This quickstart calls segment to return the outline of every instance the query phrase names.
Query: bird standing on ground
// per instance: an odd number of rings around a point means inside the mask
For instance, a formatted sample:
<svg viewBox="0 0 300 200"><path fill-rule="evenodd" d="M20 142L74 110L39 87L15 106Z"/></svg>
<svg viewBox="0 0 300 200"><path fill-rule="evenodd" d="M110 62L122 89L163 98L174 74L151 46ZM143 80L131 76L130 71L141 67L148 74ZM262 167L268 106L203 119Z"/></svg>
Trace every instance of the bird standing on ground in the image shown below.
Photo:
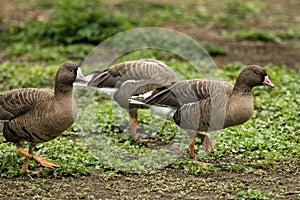
<svg viewBox="0 0 300 200"><path fill-rule="evenodd" d="M155 112L164 117L173 120L180 127L188 132L189 138L189 156L195 160L194 146L195 144L195 137L200 137L203 142L203 147L213 152L213 145L210 140L205 140L206 136L197 132L199 131L213 131L222 129L231 126L239 125L249 120L253 112L252 88L256 86L267 85L274 88L274 84L270 80L265 70L259 66L252 65L245 68L239 75L234 85L231 84L221 79L212 79L208 78L200 79L179 81L169 85L161 87L149 92L133 96L129 100L130 104L135 105L147 106Z"/></svg>
<svg viewBox="0 0 300 200"><path fill-rule="evenodd" d="M52 140L72 125L76 118L77 113L77 109L73 94L73 85L74 81L86 81L78 64L68 61L63 63L56 73L55 80L55 85L54 92L48 89L29 88L15 89L1 95L0 98L0 120L5 120L3 128L3 133L6 140L16 144L18 149L18 153L27 158L22 167L22 170L29 172L28 165L31 158L43 166L49 168L60 167L32 154L35 144ZM28 153L23 150L24 141L30 142Z"/></svg>
<svg viewBox="0 0 300 200"><path fill-rule="evenodd" d="M114 99L120 106L128 111L129 115L129 122L131 133L135 139L138 139L138 134L136 133L138 124L138 108L134 105L129 105L128 99L133 95L141 93L145 93L167 84L178 81L177 75L174 71L161 61L150 59L141 59L143 60L130 61L121 63L106 69L102 71L96 71L86 77L91 77L91 80L86 84L90 87L96 88L99 92L103 91L107 92L109 87L113 91L113 95Z"/></svg>

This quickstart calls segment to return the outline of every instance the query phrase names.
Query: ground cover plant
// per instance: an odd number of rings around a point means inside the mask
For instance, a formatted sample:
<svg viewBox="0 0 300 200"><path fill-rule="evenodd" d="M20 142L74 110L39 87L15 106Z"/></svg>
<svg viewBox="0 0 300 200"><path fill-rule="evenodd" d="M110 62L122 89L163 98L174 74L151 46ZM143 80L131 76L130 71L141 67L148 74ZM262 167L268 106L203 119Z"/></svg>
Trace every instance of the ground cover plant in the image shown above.
<svg viewBox="0 0 300 200"><path fill-rule="evenodd" d="M245 124L210 134L215 142L216 153L210 154L202 151L200 140L196 144L197 159L213 164L208 167L199 166L186 157L188 148L187 135L172 122L163 120L150 111L140 110L140 131L151 136L151 141L146 143L134 141L129 135L127 114L108 98L89 90L76 87L77 102L79 106L79 116L76 123L55 140L37 145L37 155L46 155L46 159L60 165L59 169L45 169L31 161L29 168L35 171L43 169L43 175L23 174L20 170L20 165L24 162L24 158L18 155L13 144L5 142L2 132L0 132L0 198L7 199L170 199L300 199L300 176L299 172L300 158L300 129L299 96L300 92L299 69L299 31L297 14L300 7L298 1L281 2L263 1L226 1L219 3L208 1L201 2L187 1L177 6L176 2L147 1L143 4L132 7L134 1L46 1L30 1L26 5L20 1L7 1L0 10L0 94L8 90L21 87L46 87L53 88L53 77L59 64L66 60L82 61L99 42L116 33L136 27L151 26L158 26L170 28L183 32L200 42L207 51L211 54L219 69L219 77L232 83L245 64L258 64L266 68L275 88L258 87L254 89L254 99L255 111L251 119ZM139 50L119 58L114 63L143 58L154 58L162 60L176 71L181 79L190 79L202 77L192 65L177 55L159 50ZM70 13L75 17L68 23Z"/></svg>
<svg viewBox="0 0 300 200"><path fill-rule="evenodd" d="M272 66L267 68L276 88L272 89L259 88L254 91L255 97L255 112L252 120L240 126L230 128L214 135L216 154L197 155L201 161L208 161L214 165L207 167L202 167L195 164L187 158L180 158L168 156L168 152L160 148L161 143L166 144L174 142L174 135L178 135L178 140L183 141L182 156L188 148L185 133L180 133L175 125L170 122L164 124L164 131L155 134L152 142L144 144L134 141L128 136L128 132L122 123L114 111L121 108L114 108L111 101L97 97L93 103L80 114L82 119L60 137L52 141L39 145L37 154L46 155L48 159L60 164L61 168L57 169L44 169L44 177L76 177L89 174L96 170L107 170L115 174L124 173L155 173L155 170L165 168L182 170L189 174L196 175L210 174L235 171L242 173L257 174L271 173L281 169L288 163L289 174L298 175L297 167L300 161L299 156L300 149L298 144L300 140L299 129L300 125L298 121L299 113L290 110L297 110L299 103L298 93L300 83L296 72L281 66ZM8 178L18 177L21 175L19 167L23 163L22 157L18 155L13 144L5 143L2 137L0 146L1 154L1 176ZM222 67L221 74L223 78L232 82L242 67L239 63ZM159 121L148 111L142 111L140 126L149 131L149 126L157 125ZM93 124L86 127L94 126L94 133L87 132L81 123L86 124L84 119L88 118L95 111L96 121L91 120ZM13 68L15 73L26 70L37 72L42 69L38 66L24 68L20 67ZM30 77L25 77L17 84L26 86L30 82ZM55 65L45 72L50 77L54 74ZM47 86L49 83L36 82L31 86ZM41 169L36 163L30 162L30 168ZM0 71L6 71L8 63L3 63ZM173 66L182 65L182 61L172 61ZM196 151L201 150L201 145L198 140ZM6 81L5 87L9 89L15 85L9 86ZM122 112L123 119L126 119L126 113ZM237 197L245 193L240 192L236 193ZM278 73L283 75L277 78ZM239 190L239 185L234 188Z"/></svg>

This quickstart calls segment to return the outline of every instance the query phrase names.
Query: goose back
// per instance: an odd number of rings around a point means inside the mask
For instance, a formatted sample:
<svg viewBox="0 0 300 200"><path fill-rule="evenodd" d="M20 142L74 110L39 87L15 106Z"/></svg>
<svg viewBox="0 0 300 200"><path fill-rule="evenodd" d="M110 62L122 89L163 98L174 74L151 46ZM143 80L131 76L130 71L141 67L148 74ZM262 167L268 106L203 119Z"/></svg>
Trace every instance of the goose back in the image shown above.
<svg viewBox="0 0 300 200"><path fill-rule="evenodd" d="M144 103L148 104L152 104L165 105L173 107L180 107L184 105L189 103L200 102L209 99L213 96L216 96L217 93L228 93L233 87L233 85L221 79L217 79L203 78L204 79L185 80L179 81L166 86L164 86L153 91L152 95L145 99Z"/></svg>
<svg viewBox="0 0 300 200"><path fill-rule="evenodd" d="M143 59L141 60L124 62L111 67L102 71L93 73L93 77L91 81L87 84L92 87L100 87L98 88L107 87L113 87L120 88L125 81L132 80L150 80L162 82L168 80L171 82L178 81L177 76L175 72L162 62L157 60L151 59Z"/></svg>

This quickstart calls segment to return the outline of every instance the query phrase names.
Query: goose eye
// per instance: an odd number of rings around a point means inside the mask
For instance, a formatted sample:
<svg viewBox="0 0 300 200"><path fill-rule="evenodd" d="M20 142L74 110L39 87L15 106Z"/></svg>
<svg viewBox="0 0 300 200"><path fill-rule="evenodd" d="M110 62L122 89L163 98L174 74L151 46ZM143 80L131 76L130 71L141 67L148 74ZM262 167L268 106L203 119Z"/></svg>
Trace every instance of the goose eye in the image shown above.
<svg viewBox="0 0 300 200"><path fill-rule="evenodd" d="M259 76L261 75L261 73L257 71L255 71L255 74Z"/></svg>
<svg viewBox="0 0 300 200"><path fill-rule="evenodd" d="M74 69L69 69L70 74L71 73L74 73Z"/></svg>

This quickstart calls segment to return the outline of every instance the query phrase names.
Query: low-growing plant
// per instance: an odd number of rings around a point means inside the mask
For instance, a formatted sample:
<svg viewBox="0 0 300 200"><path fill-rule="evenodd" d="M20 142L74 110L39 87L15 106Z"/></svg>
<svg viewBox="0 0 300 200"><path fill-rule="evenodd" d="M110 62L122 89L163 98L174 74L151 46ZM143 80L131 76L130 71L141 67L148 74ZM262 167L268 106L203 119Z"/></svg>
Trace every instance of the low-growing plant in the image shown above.
<svg viewBox="0 0 300 200"><path fill-rule="evenodd" d="M250 199L260 200L270 200L275 199L275 195L271 192L266 193L258 189L249 189L246 191L238 190L236 191L236 195L234 199L237 200L246 200Z"/></svg>
<svg viewBox="0 0 300 200"><path fill-rule="evenodd" d="M209 44L205 43L207 44L202 44L203 47L211 56L224 55L228 53L228 49L227 48L212 44Z"/></svg>
<svg viewBox="0 0 300 200"><path fill-rule="evenodd" d="M231 15L241 19L245 18L248 14L257 14L264 8L264 4L260 2L257 2L250 1L246 2L232 2L226 3L225 7L225 11L226 11L228 15Z"/></svg>
<svg viewBox="0 0 300 200"><path fill-rule="evenodd" d="M278 32L272 32L264 30L255 30L249 29L238 33L238 37L242 38L240 39L253 40L270 41L274 41L277 39L287 40L291 40L293 39L295 40L300 39L300 33L298 29L291 29Z"/></svg>
<svg viewBox="0 0 300 200"><path fill-rule="evenodd" d="M185 10L184 9L181 5L176 5L160 2L145 2L141 3L140 1L136 0L125 0L127 1L122 1L114 6L127 16L127 17L133 25L134 24L146 26L160 26L162 25L164 21L172 21L180 19L182 19ZM126 14L128 10L130 10L130 14Z"/></svg>
<svg viewBox="0 0 300 200"><path fill-rule="evenodd" d="M170 167L183 170L188 173L197 175L219 171L237 171L254 172L258 169L271 169L281 163L289 162L292 167L299 162L300 152L299 145L300 137L297 130L300 130L299 116L297 112L290 112L298 109L299 102L300 84L298 77L299 71L291 70L281 66L274 66L270 68L266 67L270 78L276 86L274 89L262 87L254 89L254 99L255 111L251 119L245 124L225 129L220 133L215 133L211 136L215 144L215 154L204 153L199 139L195 145L198 160L215 164L208 167L203 167L195 163L188 158L176 158L182 156L186 157L188 148L188 135L182 131L172 122L165 123L163 129L151 136L152 142L144 143L135 141L129 136L128 125L128 113L123 109L115 107L110 101L96 95L76 98L79 108L79 115L75 124L66 132L54 140L38 145L38 154L45 154L47 158L61 165L61 169L44 169L49 176L75 176L81 174L86 174L95 169L104 169L128 172L149 172L159 168ZM42 68L12 63L5 63L1 65L4 76L0 83L3 91L17 87L22 83L18 78L20 73L28 74L22 77L25 86L36 86L37 79L32 80L32 76L47 77L44 81L55 73L57 66L49 67L50 71L44 74L36 73ZM0 137L0 170L1 176L12 177L21 175L19 169L25 158L17 154L15 144L5 143L3 137ZM160 117L156 119L155 114L145 110L139 110L139 126L147 131L155 129L161 122ZM220 69L220 76L226 79L233 83L237 75L243 66L239 64L230 64ZM181 61L171 60L167 63L177 70L185 68L188 78L196 77L189 65ZM43 169L33 161L30 166L31 169ZM178 153L171 148L179 146ZM49 86L47 81L38 84ZM92 98L87 101L80 98ZM121 113L113 109L122 109ZM170 144L170 148L163 148ZM176 153L175 157L172 153Z"/></svg>
<svg viewBox="0 0 300 200"><path fill-rule="evenodd" d="M238 34L238 37L242 38L240 39L255 40L269 41L273 41L277 38L276 37L274 34L267 31L261 30L246 30Z"/></svg>
<svg viewBox="0 0 300 200"><path fill-rule="evenodd" d="M24 41L28 42L37 41L40 43L50 45L59 44L84 43L90 43L97 44L109 37L125 30L129 29L130 25L124 18L115 16L111 13L106 12L104 9L96 9L101 7L101 2L95 0L91 1L80 1L65 0L61 1L55 1L53 8L53 18L43 21L33 21L28 23L23 27L8 28L8 34L12 34L15 41Z"/></svg>
<svg viewBox="0 0 300 200"><path fill-rule="evenodd" d="M260 2L256 2L248 1L246 2L230 2L226 3L223 9L224 11L219 15L215 17L217 20L217 25L227 27L234 27L238 25L241 25L243 19L244 19L249 15L254 15L260 13L260 11L264 8L264 4Z"/></svg>
<svg viewBox="0 0 300 200"><path fill-rule="evenodd" d="M58 63L59 64L67 60L71 60L81 62L89 53L94 47L93 45L89 44L73 44L66 46L62 45L50 46L43 46L39 43L21 43L17 42L10 45L6 47L5 52L7 56L16 56L21 57L26 60L33 61L44 62L48 64L49 62L54 63Z"/></svg>
<svg viewBox="0 0 300 200"><path fill-rule="evenodd" d="M54 76L58 68L58 64L57 66L50 65L52 66L47 66L43 67L39 65L26 64L22 63L8 62L6 62L0 65L1 74L0 79L0 88L1 92L12 89L26 87L46 87L51 88L53 85L54 80ZM19 75L22 74L22 76Z"/></svg>
<svg viewBox="0 0 300 200"><path fill-rule="evenodd" d="M283 31L281 31L277 33L276 34L277 37L284 40L296 39L300 39L300 30L299 28L297 29L291 29Z"/></svg>

